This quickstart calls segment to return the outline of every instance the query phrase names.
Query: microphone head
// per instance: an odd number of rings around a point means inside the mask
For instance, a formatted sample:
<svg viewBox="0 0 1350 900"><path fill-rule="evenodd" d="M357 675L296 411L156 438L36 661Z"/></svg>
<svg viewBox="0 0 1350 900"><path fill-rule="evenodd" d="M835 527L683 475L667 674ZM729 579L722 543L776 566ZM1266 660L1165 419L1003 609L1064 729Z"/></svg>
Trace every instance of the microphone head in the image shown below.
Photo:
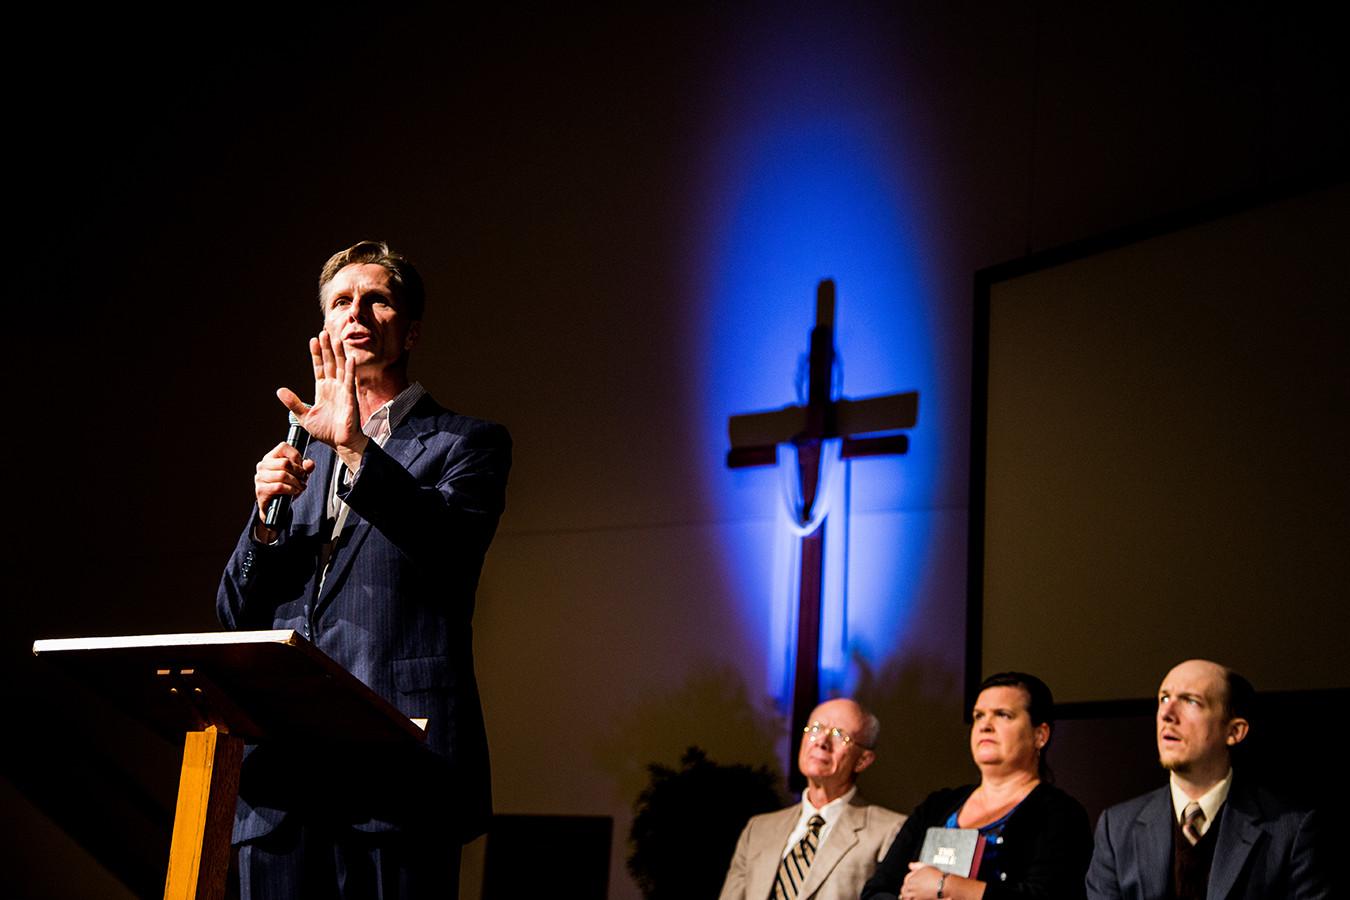
<svg viewBox="0 0 1350 900"><path fill-rule="evenodd" d="M302 425L298 416L292 411L288 411L289 425L293 427Z"/></svg>

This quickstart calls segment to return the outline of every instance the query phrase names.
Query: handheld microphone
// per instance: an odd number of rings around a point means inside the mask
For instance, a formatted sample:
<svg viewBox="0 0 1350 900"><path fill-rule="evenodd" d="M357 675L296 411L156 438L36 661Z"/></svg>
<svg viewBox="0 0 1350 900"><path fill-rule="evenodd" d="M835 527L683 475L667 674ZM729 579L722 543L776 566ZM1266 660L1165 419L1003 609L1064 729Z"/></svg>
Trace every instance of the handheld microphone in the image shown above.
<svg viewBox="0 0 1350 900"><path fill-rule="evenodd" d="M289 412L289 426L286 443L295 448L303 455L310 441L311 436L302 426L299 419L294 412ZM278 495L272 499L268 506L267 512L264 522L265 526L274 530L279 528L279 524L284 516L292 499L291 495Z"/></svg>

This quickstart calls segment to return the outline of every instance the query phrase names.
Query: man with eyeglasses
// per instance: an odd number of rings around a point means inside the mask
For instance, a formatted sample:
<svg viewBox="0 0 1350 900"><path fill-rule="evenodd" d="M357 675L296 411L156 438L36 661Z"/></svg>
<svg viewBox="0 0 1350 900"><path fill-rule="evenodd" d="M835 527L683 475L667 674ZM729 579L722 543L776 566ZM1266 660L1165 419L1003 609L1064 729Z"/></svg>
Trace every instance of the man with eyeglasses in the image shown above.
<svg viewBox="0 0 1350 900"><path fill-rule="evenodd" d="M798 763L808 785L800 803L780 811L752 817L741 833L719 900L831 900L835 898L855 900L895 838L906 816L866 802L858 793L855 782L858 775L872 764L881 723L853 700L840 698L818 705L802 735Z"/></svg>

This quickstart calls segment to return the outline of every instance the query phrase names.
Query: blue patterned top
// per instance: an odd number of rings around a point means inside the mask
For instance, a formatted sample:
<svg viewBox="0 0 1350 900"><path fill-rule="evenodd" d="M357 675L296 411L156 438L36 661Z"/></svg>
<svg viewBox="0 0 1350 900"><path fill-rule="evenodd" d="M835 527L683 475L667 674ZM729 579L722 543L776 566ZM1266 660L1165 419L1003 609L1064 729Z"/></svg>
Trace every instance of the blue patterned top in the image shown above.
<svg viewBox="0 0 1350 900"><path fill-rule="evenodd" d="M979 828L979 833L986 839L982 859L982 864L989 863L995 867L994 872L996 876L1002 873L997 868L998 847L1002 842L1001 833L1005 825L1022 801L1020 801L1014 807L998 819ZM958 821L959 814L963 805L950 814L944 827L951 828L959 828Z"/></svg>

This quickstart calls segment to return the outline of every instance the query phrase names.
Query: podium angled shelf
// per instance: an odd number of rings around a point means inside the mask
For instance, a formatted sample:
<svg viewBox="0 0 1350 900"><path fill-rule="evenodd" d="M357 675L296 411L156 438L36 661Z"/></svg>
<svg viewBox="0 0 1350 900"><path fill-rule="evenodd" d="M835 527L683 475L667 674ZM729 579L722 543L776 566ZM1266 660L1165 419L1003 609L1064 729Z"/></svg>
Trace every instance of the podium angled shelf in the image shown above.
<svg viewBox="0 0 1350 900"><path fill-rule="evenodd" d="M250 743L266 740L338 740L352 742L424 742L426 733L398 710L294 630L277 630L40 640L33 644L33 652L95 691L156 732L175 743L183 741L185 732L201 730L207 723L192 714L202 704L216 709L219 730L240 736ZM196 703L168 689L180 678L191 693L200 690L205 699ZM231 703L235 710L218 708Z"/></svg>

